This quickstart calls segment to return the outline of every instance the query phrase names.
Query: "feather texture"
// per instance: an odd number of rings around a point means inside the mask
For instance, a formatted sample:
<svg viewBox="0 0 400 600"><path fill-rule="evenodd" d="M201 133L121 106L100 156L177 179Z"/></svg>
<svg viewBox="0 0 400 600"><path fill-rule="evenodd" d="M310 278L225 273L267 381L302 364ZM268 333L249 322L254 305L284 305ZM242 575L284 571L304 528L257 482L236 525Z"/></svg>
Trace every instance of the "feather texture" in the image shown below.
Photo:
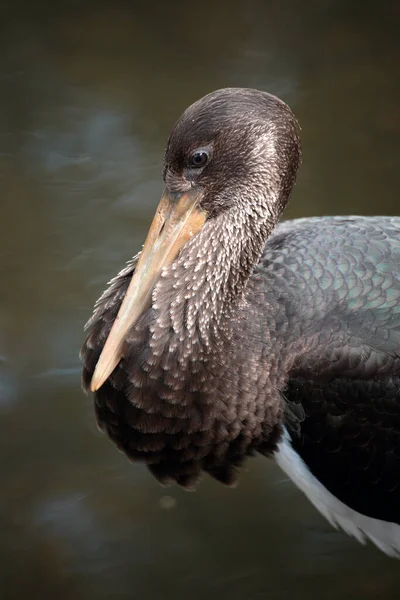
<svg viewBox="0 0 400 600"><path fill-rule="evenodd" d="M152 292L152 302L125 337L121 362L94 397L98 423L131 460L144 461L161 483L175 482L192 489L204 471L229 486L235 482L238 468L246 457L258 452L275 458L332 523L337 523L360 540L367 536L389 554L399 553L400 508L400 217L333 217L302 219L276 225L293 186L300 157L297 121L283 102L261 91L228 89L212 93L188 108L173 130L166 151L164 179L174 192L196 186L202 190L202 207L210 215L201 229L182 247L176 259L163 270ZM88 390L94 368L126 292L137 262L137 256L113 281L96 304L82 351L84 388ZM206 144L213 161L195 174L187 169L193 147ZM290 466L290 459L309 474L304 486ZM377 522L386 523L384 535L378 535ZM320 501L315 499L316 482Z"/></svg>

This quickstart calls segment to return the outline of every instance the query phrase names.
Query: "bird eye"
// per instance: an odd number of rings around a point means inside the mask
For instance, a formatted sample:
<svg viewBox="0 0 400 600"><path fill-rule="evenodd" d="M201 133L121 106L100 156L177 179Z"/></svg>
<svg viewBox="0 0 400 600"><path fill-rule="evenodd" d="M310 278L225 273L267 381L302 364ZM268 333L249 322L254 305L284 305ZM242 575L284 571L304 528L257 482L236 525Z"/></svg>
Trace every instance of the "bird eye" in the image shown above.
<svg viewBox="0 0 400 600"><path fill-rule="evenodd" d="M208 153L204 150L197 150L191 155L189 163L189 166L193 168L200 168L205 166L209 159L209 157Z"/></svg>

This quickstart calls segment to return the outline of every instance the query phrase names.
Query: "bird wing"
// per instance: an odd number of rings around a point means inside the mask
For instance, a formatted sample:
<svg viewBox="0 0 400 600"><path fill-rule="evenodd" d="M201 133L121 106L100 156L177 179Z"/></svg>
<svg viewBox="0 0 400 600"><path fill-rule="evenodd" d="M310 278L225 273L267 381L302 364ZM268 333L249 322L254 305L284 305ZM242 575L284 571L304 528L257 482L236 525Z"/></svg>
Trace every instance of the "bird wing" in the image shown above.
<svg viewBox="0 0 400 600"><path fill-rule="evenodd" d="M400 354L400 218L331 217L299 220L283 224L269 240L258 269L266 280L265 285L267 298L276 305L277 325L284 329L283 334L289 344L303 342L296 355L298 361L291 369L310 370L316 375L332 377L333 373L369 377L393 371L393 364L398 361ZM282 332L277 331L278 338L282 338Z"/></svg>
<svg viewBox="0 0 400 600"><path fill-rule="evenodd" d="M322 219L305 219L283 224L269 240L257 271L264 277L267 302L272 311L276 339L283 339L287 351L288 377L283 394L286 401L286 424L292 447L316 480L354 515L355 511L374 520L373 534L363 525L365 533L389 553L400 553L400 531L376 535L376 522L400 523L400 218L335 217ZM335 519L341 524L347 522L344 517ZM317 505L308 490L304 490ZM329 514L335 520L333 508ZM359 529L355 524L353 534Z"/></svg>

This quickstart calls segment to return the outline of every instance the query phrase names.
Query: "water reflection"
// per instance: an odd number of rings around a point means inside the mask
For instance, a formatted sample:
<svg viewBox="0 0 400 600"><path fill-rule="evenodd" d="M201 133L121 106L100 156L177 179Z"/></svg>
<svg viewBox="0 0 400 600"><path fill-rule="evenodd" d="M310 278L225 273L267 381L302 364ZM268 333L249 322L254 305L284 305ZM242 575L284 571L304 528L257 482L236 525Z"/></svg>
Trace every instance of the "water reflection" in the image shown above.
<svg viewBox="0 0 400 600"><path fill-rule="evenodd" d="M140 247L161 191L160 170L164 144L171 124L187 104L212 89L228 85L256 86L282 95L294 107L303 127L304 165L288 216L348 213L398 213L399 113L399 10L397 2L309 1L306 5L284 0L222 3L189 3L63 2L55 4L41 0L33 5L19 1L3 6L0 29L0 183L2 199L0 341L0 454L2 482L0 496L0 598L43 597L78 598L205 598L322 598L372 598L396 598L400 580L398 564L332 530L274 466L262 458L249 462L234 493L205 478L199 492L189 495L172 487L166 494L142 467L132 467L95 428L91 402L80 393L78 350L82 340L82 327L107 279Z"/></svg>

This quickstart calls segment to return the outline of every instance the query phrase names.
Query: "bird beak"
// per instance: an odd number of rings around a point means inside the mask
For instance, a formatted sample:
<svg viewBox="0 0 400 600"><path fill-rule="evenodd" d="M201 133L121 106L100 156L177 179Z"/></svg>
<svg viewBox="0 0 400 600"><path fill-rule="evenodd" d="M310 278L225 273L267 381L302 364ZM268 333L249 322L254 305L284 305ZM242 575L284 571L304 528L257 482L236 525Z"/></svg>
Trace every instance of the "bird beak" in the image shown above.
<svg viewBox="0 0 400 600"><path fill-rule="evenodd" d="M160 276L162 269L172 263L179 251L188 240L201 229L206 219L206 213L199 207L199 202L204 192L202 188L193 188L187 192L181 193L173 193L165 189L149 231L134 273L127 291L95 368L91 383L91 390L95 391L99 389L110 375L121 360L123 345L127 334L143 312L150 305L152 291Z"/></svg>

